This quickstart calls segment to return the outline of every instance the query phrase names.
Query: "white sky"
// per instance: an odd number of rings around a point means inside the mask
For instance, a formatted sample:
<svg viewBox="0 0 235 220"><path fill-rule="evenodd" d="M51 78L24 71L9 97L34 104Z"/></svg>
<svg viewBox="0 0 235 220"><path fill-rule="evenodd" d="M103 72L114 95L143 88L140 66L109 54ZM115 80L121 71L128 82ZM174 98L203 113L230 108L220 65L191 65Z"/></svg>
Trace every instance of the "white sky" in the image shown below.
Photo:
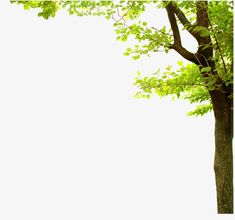
<svg viewBox="0 0 235 220"><path fill-rule="evenodd" d="M0 192L0 220L94 220L99 219L106 220L199 219L206 216L210 219L216 219L215 184L213 170L213 156L214 152L213 135L213 115L209 114L201 118L188 118L185 113L192 108L188 103L176 101L172 103L171 98L162 99L155 97L149 100L137 100L132 97L136 90L132 84L136 71L153 72L160 66L176 63L180 58L173 53L167 56L161 54L135 61L121 55L131 43L116 42L114 30L111 23L101 18L80 18L61 13L55 18L48 21L38 18L33 11L24 11L21 7L5 2L1 2L0 13L1 40L0 65ZM165 17L159 19L165 22Z"/></svg>

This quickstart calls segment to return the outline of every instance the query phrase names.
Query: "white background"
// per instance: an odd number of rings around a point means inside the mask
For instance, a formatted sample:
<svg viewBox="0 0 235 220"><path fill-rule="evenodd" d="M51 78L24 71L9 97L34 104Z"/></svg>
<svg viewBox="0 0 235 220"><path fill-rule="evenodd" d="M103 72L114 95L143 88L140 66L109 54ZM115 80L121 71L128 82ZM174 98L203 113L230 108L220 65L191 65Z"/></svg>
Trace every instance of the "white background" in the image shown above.
<svg viewBox="0 0 235 220"><path fill-rule="evenodd" d="M159 68L182 59L173 52L168 55L158 54L135 61L121 55L132 43L116 42L112 23L100 18L80 18L60 12L56 18L47 21L37 17L35 11L24 11L21 6L13 5L7 2L1 2L0 13L1 38L0 43L0 211L0 219L5 220L94 220L99 219L106 220L200 219L226 219L216 215L216 200L213 167L213 157L214 153L213 132L214 122L212 113L203 117L193 118L187 117L186 112L193 108L187 103L154 97L149 100L139 100L132 98L136 90L133 85L135 75L138 70L145 73L151 73ZM162 16L160 21L167 22Z"/></svg>

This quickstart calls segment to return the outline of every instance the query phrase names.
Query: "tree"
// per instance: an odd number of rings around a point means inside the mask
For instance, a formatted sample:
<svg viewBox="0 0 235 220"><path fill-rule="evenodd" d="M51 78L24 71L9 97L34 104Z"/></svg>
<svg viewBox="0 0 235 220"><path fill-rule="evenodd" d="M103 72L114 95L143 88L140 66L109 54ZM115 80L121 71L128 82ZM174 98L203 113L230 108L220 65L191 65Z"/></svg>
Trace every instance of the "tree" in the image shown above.
<svg viewBox="0 0 235 220"><path fill-rule="evenodd" d="M131 36L135 38L137 43L134 47L126 49L124 55L131 56L135 60L144 55L148 55L163 50L166 54L170 50L174 50L191 63L184 66L183 62L178 63L180 67L177 71L173 71L170 66L163 72L158 71L148 77L142 77L139 72L135 80L135 84L139 89L135 97L148 98L155 93L161 96L171 95L178 98L187 99L192 103L200 103L195 110L189 112L189 115L202 115L213 109L215 120L215 151L214 168L216 181L217 199L217 205L218 213L233 213L233 154L232 150L233 128L233 2L222 1L128 1L112 2L114 1L44 1L36 0L34 1L11 1L23 5L25 9L36 8L42 9L37 15L47 19L55 16L57 11L61 8L66 9L71 15L74 14L78 16L103 16L114 21L114 26L117 36L117 40L125 41ZM141 19L141 15L147 11L148 7L153 7L166 10L171 29L167 30L166 26L159 29L149 26L147 22ZM183 29L187 31L198 42L198 47L195 53L191 52L183 46L181 35Z"/></svg>

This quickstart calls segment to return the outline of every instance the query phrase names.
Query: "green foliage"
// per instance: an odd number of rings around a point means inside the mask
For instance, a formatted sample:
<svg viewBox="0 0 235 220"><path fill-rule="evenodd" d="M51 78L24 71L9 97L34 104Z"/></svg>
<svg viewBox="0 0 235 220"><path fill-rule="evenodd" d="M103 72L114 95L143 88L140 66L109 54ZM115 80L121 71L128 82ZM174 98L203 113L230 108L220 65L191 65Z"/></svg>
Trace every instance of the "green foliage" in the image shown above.
<svg viewBox="0 0 235 220"><path fill-rule="evenodd" d="M195 110L188 112L188 114L186 115L191 116L201 116L205 114L210 111L212 111L213 107L212 109L212 104L205 104L201 105L198 105Z"/></svg>
<svg viewBox="0 0 235 220"><path fill-rule="evenodd" d="M46 2L42 2L41 1L40 6L42 10L42 11L38 13L38 16L40 16L46 19L50 18L48 17L54 17L56 15L56 11L60 8L59 7L56 2L50 1L44 1Z"/></svg>
<svg viewBox="0 0 235 220"><path fill-rule="evenodd" d="M216 50L216 52L219 52L215 41L215 37L217 39L219 46L223 55L224 56L231 61L233 60L233 2L231 1L211 1L209 5L209 12L211 27L211 31L213 31L214 32L210 35L213 37L214 42L214 46Z"/></svg>
<svg viewBox="0 0 235 220"><path fill-rule="evenodd" d="M29 1L11 0L12 3L23 4L23 6L25 10L29 10L31 8L40 8L41 10L38 14L39 17L44 17L42 18L47 19L51 17L55 17L56 13L59 8L59 6L57 2L55 1L38 1L40 0Z"/></svg>
<svg viewBox="0 0 235 220"><path fill-rule="evenodd" d="M209 5L210 27L211 35L213 43L214 53L214 59L216 62L216 66L219 76L225 84L227 86L233 84L233 1L212 1Z"/></svg>
<svg viewBox="0 0 235 220"><path fill-rule="evenodd" d="M176 71L172 71L170 66L168 66L165 72L160 72L159 70L155 73L150 76L141 77L140 71L138 72L134 85L138 87L139 91L136 93L135 97L140 98L149 98L154 93L160 96L166 96L171 95L178 98L191 101L189 103L203 103L198 107L193 111L192 111L187 115L199 115L199 113L205 113L211 110L208 106L212 106L210 103L210 98L208 90L208 86L205 82L201 74L197 65L193 64L188 64L184 66L182 61L178 62L180 68ZM207 106L207 108L205 107L202 106Z"/></svg>
<svg viewBox="0 0 235 220"><path fill-rule="evenodd" d="M193 25L184 25L183 29L191 30L203 37L210 37L212 40L212 45L205 44L200 45L200 49L205 50L212 47L214 52L211 59L215 61L215 67L217 74L213 74L213 70L210 65L200 68L194 64L185 64L181 61L178 62L179 68L177 71L173 71L170 66L164 71L160 72L160 70L149 76L142 77L138 72L134 85L140 90L136 93L136 98L150 98L152 94L156 94L160 96L165 96L170 95L181 99L188 100L192 103L201 103L195 109L187 114L190 115L202 115L212 110L211 102L209 92L215 90L220 90L233 85L233 1L209 1L208 5L209 17L209 28L207 28L197 25L196 6L197 1L173 1L173 5L177 6L185 15ZM127 1L123 0L119 1L42 1L24 1L16 0L11 2L22 4L26 10L33 8L38 8L42 10L37 15L47 19L55 16L59 8L67 10L70 15L85 16L101 16L114 21L113 25L117 36L115 40L126 41L130 38L135 39L136 43L132 46L128 47L124 53L125 56L131 56L135 61L143 56L149 56L153 53L160 51L168 52L173 44L173 37L170 30L166 30L166 26L158 29L149 25L146 21L141 18L141 14L147 13L148 6L156 8L156 13L158 8L165 8L169 3L169 1Z"/></svg>

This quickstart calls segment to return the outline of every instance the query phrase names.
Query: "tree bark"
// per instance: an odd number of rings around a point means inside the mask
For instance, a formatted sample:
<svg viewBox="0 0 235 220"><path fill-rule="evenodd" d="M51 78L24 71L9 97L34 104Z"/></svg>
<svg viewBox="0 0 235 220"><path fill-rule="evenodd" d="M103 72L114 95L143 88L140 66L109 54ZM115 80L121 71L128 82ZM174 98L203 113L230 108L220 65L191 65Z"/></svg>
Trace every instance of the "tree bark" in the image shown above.
<svg viewBox="0 0 235 220"><path fill-rule="evenodd" d="M233 131L233 100L228 96L232 94L232 86L228 87L224 84L218 74L213 56L214 52L213 50L211 36L202 36L200 32L196 31L196 27L200 27L209 28L208 1L196 1L196 24L192 25L183 12L173 0L167 4L166 9L173 34L173 38L174 42L170 48L175 50L186 59L196 64L201 69L204 67L211 67L210 75L216 76L217 80L215 84L216 89L212 91L209 91L211 98L215 119L215 152L214 167L216 183L217 199L217 211L221 214L226 214L233 213L233 151L232 147ZM194 54L190 52L182 46L181 38L176 18L177 17L186 30L198 41L198 51ZM206 78L209 77L208 73L203 72L202 76ZM205 44L209 47L204 48ZM225 72L226 74L226 67Z"/></svg>
<svg viewBox="0 0 235 220"><path fill-rule="evenodd" d="M232 147L233 131L233 105L232 101L228 96L228 94L223 92L214 90L210 92L211 97L213 105L214 112L215 118L215 150L214 167L216 183L217 199L217 210L219 214L233 214L233 151Z"/></svg>

